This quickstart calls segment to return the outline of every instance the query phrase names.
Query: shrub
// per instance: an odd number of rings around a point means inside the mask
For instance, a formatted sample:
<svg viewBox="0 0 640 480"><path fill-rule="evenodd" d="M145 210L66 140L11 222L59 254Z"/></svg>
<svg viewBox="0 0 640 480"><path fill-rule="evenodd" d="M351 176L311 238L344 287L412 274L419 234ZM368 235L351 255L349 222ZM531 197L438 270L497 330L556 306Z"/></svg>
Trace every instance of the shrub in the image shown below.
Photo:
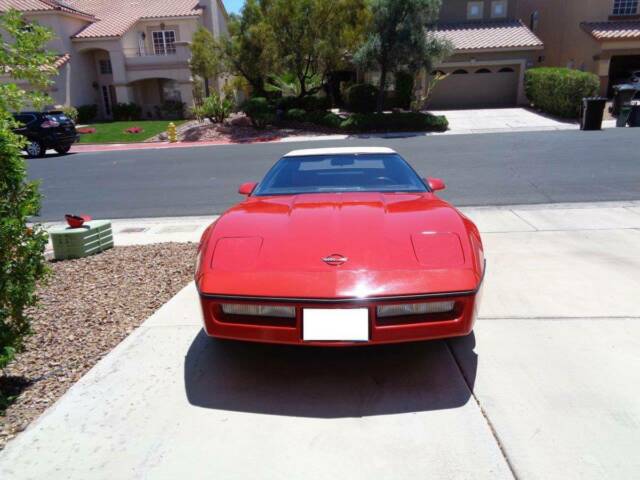
<svg viewBox="0 0 640 480"><path fill-rule="evenodd" d="M287 96L279 99L276 103L278 109L286 112L292 109L301 109L308 112L320 110L328 110L331 106L331 100L325 96L308 96L300 98L291 96Z"/></svg>
<svg viewBox="0 0 640 480"><path fill-rule="evenodd" d="M165 118L180 119L184 117L184 113L186 105L184 102L176 100L166 100L160 105L154 107L156 114L159 118Z"/></svg>
<svg viewBox="0 0 640 480"><path fill-rule="evenodd" d="M142 110L139 106L132 102L130 103L118 103L112 107L112 111L113 119L117 121L127 121L140 120L142 115Z"/></svg>
<svg viewBox="0 0 640 480"><path fill-rule="evenodd" d="M82 105L77 107L78 115L78 122L82 124L89 123L95 120L98 114L98 106L95 104L89 104L87 105Z"/></svg>
<svg viewBox="0 0 640 480"><path fill-rule="evenodd" d="M304 109L297 108L293 108L286 111L286 118L287 120L303 122L306 119L307 113Z"/></svg>
<svg viewBox="0 0 640 480"><path fill-rule="evenodd" d="M582 98L594 96L598 93L600 84L597 75L590 73L564 68L541 67L527 70L525 74L525 89L527 97L534 107L551 114L566 118L575 118L579 116Z"/></svg>
<svg viewBox="0 0 640 480"><path fill-rule="evenodd" d="M202 111L200 112L202 116L208 118L213 123L223 123L233 111L234 105L232 100L228 98L222 98L216 93L212 93L209 97L205 98L202 104Z"/></svg>
<svg viewBox="0 0 640 480"><path fill-rule="evenodd" d="M388 132L411 131L436 131L440 132L448 130L448 122L446 117L414 112L397 113L385 114L381 113L363 114L354 114L342 122L340 126L342 130L361 132L368 132L377 131Z"/></svg>
<svg viewBox="0 0 640 480"><path fill-rule="evenodd" d="M374 85L366 84L356 84L349 88L347 92L347 108L351 111L357 113L371 113L375 112L378 93L378 90Z"/></svg>
<svg viewBox="0 0 640 480"><path fill-rule="evenodd" d="M410 107L413 96L414 82L414 77L409 72L399 71L396 74L395 99L394 106L403 109L409 109Z"/></svg>
<svg viewBox="0 0 640 480"><path fill-rule="evenodd" d="M60 110L75 123L77 123L78 118L79 114L77 109L75 107L71 106L65 106Z"/></svg>
<svg viewBox="0 0 640 480"><path fill-rule="evenodd" d="M25 28L26 21L19 12L10 9L0 15L0 29L5 47L0 48L0 64L9 81L0 81L0 372L24 345L24 337L30 333L30 320L27 309L37 304L36 285L45 275L47 270L44 252L47 241L47 233L41 225L28 225L29 218L38 215L41 199L38 183L29 180L26 163L21 155L27 140L13 130L18 127L10 111L21 111L26 102L38 108L50 101L40 93L51 84L49 76L54 70L54 56L46 52L45 44L53 38L53 32L35 22L28 24L30 28ZM9 400L0 387L0 411ZM24 90L17 85L24 81L30 85L30 91Z"/></svg>
<svg viewBox="0 0 640 480"><path fill-rule="evenodd" d="M275 119L275 110L273 106L269 104L268 100L263 97L253 97L244 102L241 108L244 113L250 118L253 125L257 128L262 129Z"/></svg>
<svg viewBox="0 0 640 480"><path fill-rule="evenodd" d="M306 115L306 120L307 122L331 128L340 128L343 118L331 112L319 111L314 111L316 112L311 112Z"/></svg>

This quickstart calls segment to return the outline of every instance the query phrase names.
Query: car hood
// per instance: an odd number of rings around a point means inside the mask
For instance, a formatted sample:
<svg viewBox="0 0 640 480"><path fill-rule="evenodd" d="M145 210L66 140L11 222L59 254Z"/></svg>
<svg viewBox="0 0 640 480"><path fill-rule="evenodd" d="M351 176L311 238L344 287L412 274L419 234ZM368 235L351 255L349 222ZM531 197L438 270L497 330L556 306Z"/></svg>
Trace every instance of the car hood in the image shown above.
<svg viewBox="0 0 640 480"><path fill-rule="evenodd" d="M340 298L403 295L474 290L479 280L474 254L463 218L455 209L432 194L341 193L337 194L312 194L272 197L253 197L231 209L217 221L208 239L204 262L207 267L199 281L201 292L210 294L299 298ZM322 259L336 255L346 261L340 265L330 265Z"/></svg>

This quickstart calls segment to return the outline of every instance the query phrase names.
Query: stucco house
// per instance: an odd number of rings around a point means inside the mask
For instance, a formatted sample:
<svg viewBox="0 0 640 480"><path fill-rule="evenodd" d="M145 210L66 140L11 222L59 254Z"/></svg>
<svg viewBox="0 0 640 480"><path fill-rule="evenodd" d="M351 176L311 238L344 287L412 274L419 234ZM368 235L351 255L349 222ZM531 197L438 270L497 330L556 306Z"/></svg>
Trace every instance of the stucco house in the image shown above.
<svg viewBox="0 0 640 480"><path fill-rule="evenodd" d="M544 40L545 48L541 61L541 65L569 67L592 72L599 76L601 85L601 94L611 94L611 86L625 81L632 71L640 70L640 2L636 0L564 0L560 1L538 0L519 0L519 15L528 22L538 36Z"/></svg>
<svg viewBox="0 0 640 480"><path fill-rule="evenodd" d="M12 7L22 12L27 20L35 21L52 29L56 37L47 47L59 55L56 65L59 73L50 92L55 104L75 106L97 104L102 118L111 118L113 104L134 102L143 108L143 117L154 117L158 107L165 101L178 100L190 105L193 100L193 80L189 67L190 50L189 46L192 36L199 26L204 26L216 36L226 35L228 15L220 0L0 0L0 12Z"/></svg>
<svg viewBox="0 0 640 480"><path fill-rule="evenodd" d="M443 0L436 35L450 40L455 48L453 55L437 66L437 71L449 75L435 87L430 106L433 109L487 107L509 107L527 103L524 91L524 72L535 65L544 47L543 42L518 17L518 0Z"/></svg>

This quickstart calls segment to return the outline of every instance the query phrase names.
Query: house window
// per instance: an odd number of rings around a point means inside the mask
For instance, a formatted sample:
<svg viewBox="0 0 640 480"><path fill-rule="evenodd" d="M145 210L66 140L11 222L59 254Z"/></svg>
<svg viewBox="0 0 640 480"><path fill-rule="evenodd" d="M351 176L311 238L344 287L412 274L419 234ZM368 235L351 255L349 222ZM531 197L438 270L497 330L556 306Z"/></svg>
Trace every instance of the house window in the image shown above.
<svg viewBox="0 0 640 480"><path fill-rule="evenodd" d="M452 72L453 75L459 75L468 74L468 71L463 69L459 69Z"/></svg>
<svg viewBox="0 0 640 480"><path fill-rule="evenodd" d="M540 17L540 13L537 11L535 11L531 14L530 19L530 29L534 32L536 32L538 28Z"/></svg>
<svg viewBox="0 0 640 480"><path fill-rule="evenodd" d="M638 13L638 8L639 0L614 0L613 15L634 15Z"/></svg>
<svg viewBox="0 0 640 480"><path fill-rule="evenodd" d="M499 73L513 73L516 71L513 68L509 67L504 67L499 70Z"/></svg>
<svg viewBox="0 0 640 480"><path fill-rule="evenodd" d="M176 52L175 41L176 43L176 35L175 31L171 30L165 30L161 31L156 31L152 32L153 40L154 53L157 55L166 55L175 54Z"/></svg>
<svg viewBox="0 0 640 480"><path fill-rule="evenodd" d="M507 15L507 0L499 0L497 1L492 1L491 6L491 18L505 18Z"/></svg>
<svg viewBox="0 0 640 480"><path fill-rule="evenodd" d="M474 73L479 74L488 74L492 71L486 68L482 68L480 69L479 69Z"/></svg>
<svg viewBox="0 0 640 480"><path fill-rule="evenodd" d="M100 74L112 74L112 65L110 59L105 59L107 60L99 60L99 68Z"/></svg>
<svg viewBox="0 0 640 480"><path fill-rule="evenodd" d="M471 20L476 19L483 19L484 1L472 1L467 3L467 18Z"/></svg>

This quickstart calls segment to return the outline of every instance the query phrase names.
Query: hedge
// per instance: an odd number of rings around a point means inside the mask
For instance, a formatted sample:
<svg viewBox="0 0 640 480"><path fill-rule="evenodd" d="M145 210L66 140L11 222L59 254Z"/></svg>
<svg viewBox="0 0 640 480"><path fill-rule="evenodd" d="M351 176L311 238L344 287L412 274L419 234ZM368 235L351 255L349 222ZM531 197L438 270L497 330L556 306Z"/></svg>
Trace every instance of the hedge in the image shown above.
<svg viewBox="0 0 640 480"><path fill-rule="evenodd" d="M371 113L375 111L377 104L378 90L374 85L364 83L354 85L347 90L347 107L351 112L360 113Z"/></svg>
<svg viewBox="0 0 640 480"><path fill-rule="evenodd" d="M600 85L598 76L594 74L565 68L541 67L527 70L525 74L525 90L530 103L536 108L544 112L566 118L577 118L580 113L581 104L584 97L592 97L598 94Z"/></svg>
<svg viewBox="0 0 640 480"><path fill-rule="evenodd" d="M354 114L341 123L341 129L348 131L365 132L375 132L428 131L445 132L448 128L448 122L445 116L437 116L429 114L410 112L385 114L381 113L363 114Z"/></svg>
<svg viewBox="0 0 640 480"><path fill-rule="evenodd" d="M275 109L265 97L253 97L244 102L241 109L250 119L255 128L262 129L264 128L275 119Z"/></svg>

